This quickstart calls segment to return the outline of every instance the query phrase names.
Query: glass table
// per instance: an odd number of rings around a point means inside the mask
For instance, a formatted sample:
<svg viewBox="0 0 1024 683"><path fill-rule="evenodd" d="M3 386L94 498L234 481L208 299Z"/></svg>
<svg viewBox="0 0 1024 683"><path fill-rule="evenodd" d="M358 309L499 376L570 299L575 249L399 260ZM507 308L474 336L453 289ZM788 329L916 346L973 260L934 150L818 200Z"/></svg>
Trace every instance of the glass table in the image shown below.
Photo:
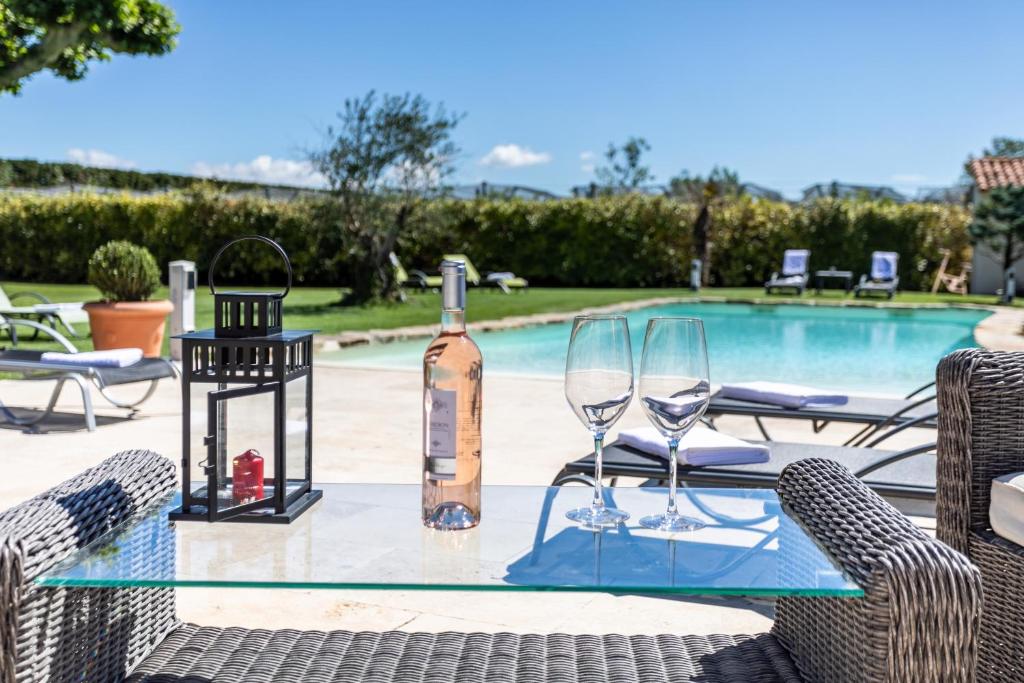
<svg viewBox="0 0 1024 683"><path fill-rule="evenodd" d="M680 489L680 512L703 519L709 526L696 532L669 534L641 529L634 520L665 509L666 490L655 488L605 488L608 503L632 513L631 521L618 529L597 532L581 529L565 518L565 511L588 503L593 491L584 487L484 486L481 525L469 531L442 532L424 528L420 521L420 489L419 485L325 484L323 499L290 525L168 521L168 512L177 505L177 496L169 496L36 579L42 586L109 587L220 587L549 591L590 591L651 594L860 597L864 592L831 561L769 489Z"/></svg>

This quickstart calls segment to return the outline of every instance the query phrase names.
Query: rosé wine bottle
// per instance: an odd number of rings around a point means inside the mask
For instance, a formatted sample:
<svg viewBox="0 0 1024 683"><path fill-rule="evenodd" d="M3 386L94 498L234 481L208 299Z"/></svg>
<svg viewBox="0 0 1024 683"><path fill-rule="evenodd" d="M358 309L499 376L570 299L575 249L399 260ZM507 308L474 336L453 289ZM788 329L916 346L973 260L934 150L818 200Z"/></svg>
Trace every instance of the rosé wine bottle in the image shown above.
<svg viewBox="0 0 1024 683"><path fill-rule="evenodd" d="M477 526L481 517L481 456L482 356L477 346L467 334L465 323L465 301L466 271L464 262L446 260L441 264L442 280L442 320L440 333L429 345L424 355L422 519L425 526L442 530L468 529Z"/></svg>

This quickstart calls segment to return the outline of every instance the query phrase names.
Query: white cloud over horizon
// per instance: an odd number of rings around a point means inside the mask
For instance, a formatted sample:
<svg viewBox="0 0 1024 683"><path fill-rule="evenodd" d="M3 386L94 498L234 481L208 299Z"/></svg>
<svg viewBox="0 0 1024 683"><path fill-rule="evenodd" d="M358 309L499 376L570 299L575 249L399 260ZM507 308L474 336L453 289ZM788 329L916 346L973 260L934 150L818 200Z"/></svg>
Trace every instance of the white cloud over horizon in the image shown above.
<svg viewBox="0 0 1024 683"><path fill-rule="evenodd" d="M546 152L536 152L526 147L511 143L495 145L480 161L481 165L509 168L516 168L547 164L552 160L551 154Z"/></svg>
<svg viewBox="0 0 1024 683"><path fill-rule="evenodd" d="M212 163L201 161L192 164L192 174L202 177L247 181L269 184L294 185L316 187L324 185L324 179L312 166L308 161L284 159L276 159L269 155L260 155L248 162L226 163Z"/></svg>
<svg viewBox="0 0 1024 683"><path fill-rule="evenodd" d="M66 152L67 159L75 163L87 166L120 169L132 169L136 168L136 163L102 150L93 149L69 148Z"/></svg>

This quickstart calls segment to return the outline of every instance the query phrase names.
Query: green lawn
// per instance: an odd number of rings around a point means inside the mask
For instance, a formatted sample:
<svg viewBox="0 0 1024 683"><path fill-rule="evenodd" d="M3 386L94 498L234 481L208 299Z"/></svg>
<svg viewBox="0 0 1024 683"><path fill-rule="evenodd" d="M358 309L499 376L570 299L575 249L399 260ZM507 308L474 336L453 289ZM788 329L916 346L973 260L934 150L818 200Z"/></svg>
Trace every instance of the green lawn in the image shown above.
<svg viewBox="0 0 1024 683"><path fill-rule="evenodd" d="M439 319L439 295L434 293L410 294L406 303L378 304L362 307L343 307L336 304L341 295L336 288L294 288L285 301L285 326L292 328L318 329L325 333L331 333L434 323ZM497 290L469 290L466 316L471 322L538 313L571 311L583 308L657 297L691 297L693 293L685 289L654 288L650 289L552 288L534 288L526 292L506 295ZM87 285L71 285L3 283L8 295L25 289L40 292L56 302L96 300L99 292ZM995 303L995 296L964 296L915 292L897 294L895 301L905 303ZM196 322L199 329L213 325L213 298L204 287L197 291ZM702 291L701 295L741 299L764 298L761 288L710 288ZM839 290L830 290L821 295L805 294L802 300L838 301L844 298ZM87 339L73 340L81 350L91 349L91 342ZM167 297L165 289L157 293L156 297ZM789 297L775 296L774 300L783 301ZM28 346L42 346L27 341Z"/></svg>

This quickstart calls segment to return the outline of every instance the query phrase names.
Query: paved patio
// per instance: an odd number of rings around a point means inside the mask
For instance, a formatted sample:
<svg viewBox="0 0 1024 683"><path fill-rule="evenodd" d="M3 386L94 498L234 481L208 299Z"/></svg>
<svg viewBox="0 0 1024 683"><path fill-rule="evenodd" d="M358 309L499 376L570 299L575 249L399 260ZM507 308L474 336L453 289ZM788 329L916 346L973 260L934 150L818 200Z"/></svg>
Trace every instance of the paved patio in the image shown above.
<svg viewBox="0 0 1024 683"><path fill-rule="evenodd" d="M448 630L496 632L741 633L761 632L770 627L771 605L739 599L678 599L597 594L518 594L367 591L294 591L179 589L179 611L183 619L211 625L244 625L249 627L441 631ZM420 475L420 428L421 376L419 372L351 369L318 364L315 375L314 478L320 481L417 483ZM71 416L53 423L46 434L25 434L5 424L0 430L0 447L7 475L0 482L0 507L8 507L126 448L150 448L176 461L180 459L180 391L178 383L165 381L137 419L125 420L123 411L109 410L98 396L94 397L102 423L94 434L79 430L81 401L69 388L59 406ZM484 484L548 484L564 462L589 451L589 438L564 401L562 380L490 375L485 380L484 439ZM835 424L816 436L809 427L786 420L769 425L775 439L839 444L854 429ZM44 405L50 385L0 380L0 398L10 405ZM759 437L754 423L746 418L721 419L722 431L752 439ZM621 428L648 424L635 402L621 421ZM929 435L907 433L891 439L894 447L922 443Z"/></svg>

